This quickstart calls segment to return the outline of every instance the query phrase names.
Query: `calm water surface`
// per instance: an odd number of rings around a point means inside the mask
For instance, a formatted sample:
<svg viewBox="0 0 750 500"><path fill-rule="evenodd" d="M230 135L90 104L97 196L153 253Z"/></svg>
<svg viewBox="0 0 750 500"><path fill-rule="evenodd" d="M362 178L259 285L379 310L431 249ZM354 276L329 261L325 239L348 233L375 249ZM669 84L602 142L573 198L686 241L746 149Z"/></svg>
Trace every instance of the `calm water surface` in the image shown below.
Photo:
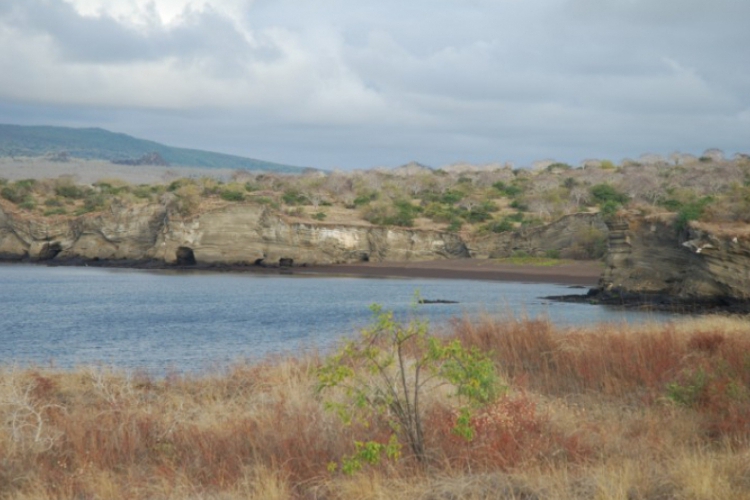
<svg viewBox="0 0 750 500"><path fill-rule="evenodd" d="M169 370L192 372L222 367L240 359L256 359L272 354L295 353L308 349L328 350L343 337L353 335L372 318L368 305L378 303L407 319L416 289L423 298L456 300L459 304L422 305L416 309L434 325L445 324L450 317L483 313L536 317L544 314L557 324L569 325L614 322L662 321L670 317L664 314L624 311L598 306L549 302L538 297L587 291L557 285L465 280L379 279L213 273L181 273L72 267L54 268L26 265L0 265L0 365L51 365L62 368L96 364L161 373Z"/></svg>

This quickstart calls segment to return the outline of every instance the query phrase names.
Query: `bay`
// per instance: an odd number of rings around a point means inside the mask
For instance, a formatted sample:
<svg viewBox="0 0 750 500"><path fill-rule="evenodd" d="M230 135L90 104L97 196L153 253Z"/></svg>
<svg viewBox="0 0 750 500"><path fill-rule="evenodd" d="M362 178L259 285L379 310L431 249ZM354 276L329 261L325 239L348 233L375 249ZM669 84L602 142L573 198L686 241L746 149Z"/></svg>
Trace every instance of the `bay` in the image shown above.
<svg viewBox="0 0 750 500"><path fill-rule="evenodd" d="M412 313L427 319L434 328L444 327L450 318L487 314L510 318L545 316L558 325L585 325L606 322L664 321L672 318L669 314L619 310L602 306L550 302L538 297L587 292L560 285L471 280L401 279L266 275L242 273L176 272L109 269L86 267L52 267L0 264L0 364L8 366L51 366L68 370L83 365L96 365L161 374L169 372L198 372L220 368L243 359L257 360L271 355L296 354L310 350L327 352L343 338L355 335L372 320L370 305L376 302L406 321ZM413 305L415 291L426 299L455 300L459 303Z"/></svg>

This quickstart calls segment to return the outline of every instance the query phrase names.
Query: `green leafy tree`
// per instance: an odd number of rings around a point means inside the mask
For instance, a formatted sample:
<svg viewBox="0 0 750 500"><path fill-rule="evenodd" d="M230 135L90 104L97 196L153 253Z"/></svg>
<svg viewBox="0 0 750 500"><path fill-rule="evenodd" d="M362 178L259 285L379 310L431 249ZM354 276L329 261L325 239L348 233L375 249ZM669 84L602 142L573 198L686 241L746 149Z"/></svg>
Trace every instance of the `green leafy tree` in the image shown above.
<svg viewBox="0 0 750 500"><path fill-rule="evenodd" d="M447 341L428 335L428 322L416 318L406 323L396 321L392 312L385 311L376 304L371 307L375 318L373 324L362 332L361 338L347 343L319 369L318 378L320 391L343 390L343 398L326 400L327 408L337 413L346 425L355 421L366 422L375 415L384 419L390 428L391 436L387 443L355 441L355 453L342 461L342 470L352 473L364 465L377 463L383 455L392 459L398 458L402 444L406 445L418 462L425 463L427 456L424 434L423 403L425 393L442 385L451 384L459 406L454 432L467 439L472 439L471 412L473 407L492 401L504 388L499 385L492 360L475 349L467 350L457 341Z"/></svg>

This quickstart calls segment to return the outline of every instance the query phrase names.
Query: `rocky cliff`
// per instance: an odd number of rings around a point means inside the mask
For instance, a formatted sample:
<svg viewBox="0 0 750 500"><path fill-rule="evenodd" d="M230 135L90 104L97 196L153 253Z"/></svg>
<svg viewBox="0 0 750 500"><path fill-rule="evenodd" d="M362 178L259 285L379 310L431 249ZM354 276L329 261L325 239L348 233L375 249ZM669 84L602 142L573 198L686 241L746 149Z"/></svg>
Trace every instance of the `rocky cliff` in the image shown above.
<svg viewBox="0 0 750 500"><path fill-rule="evenodd" d="M603 296L628 300L640 299L674 303L716 305L750 304L750 237L744 229L729 230L692 223L686 228L678 228L671 216L623 218L609 223L609 250L599 288Z"/></svg>
<svg viewBox="0 0 750 500"><path fill-rule="evenodd" d="M15 210L11 204L1 203L0 208L0 258L7 260L109 260L152 261L170 264L228 264L305 265L388 260L401 261L467 257L469 253L461 238L452 233L366 226L298 222L277 213L262 205L230 205L209 210L192 217L181 217L156 204L138 207L115 207L104 213L82 215L78 217L33 217Z"/></svg>
<svg viewBox="0 0 750 500"><path fill-rule="evenodd" d="M577 213L564 216L549 224L527 228L521 228L515 231L502 233L488 237L475 243L472 248L478 256L483 256L493 258L504 258L519 253L540 257L555 255L565 258L586 260L600 258L605 254L608 231L607 226L599 215L594 213Z"/></svg>

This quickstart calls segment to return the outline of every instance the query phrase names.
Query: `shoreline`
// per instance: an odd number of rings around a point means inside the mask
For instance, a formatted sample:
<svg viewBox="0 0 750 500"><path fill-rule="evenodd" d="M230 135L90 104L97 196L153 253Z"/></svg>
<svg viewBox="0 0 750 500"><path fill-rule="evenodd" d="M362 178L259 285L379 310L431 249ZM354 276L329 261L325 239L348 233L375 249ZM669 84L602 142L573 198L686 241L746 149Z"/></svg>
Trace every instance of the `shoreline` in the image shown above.
<svg viewBox="0 0 750 500"><path fill-rule="evenodd" d="M591 288L596 286L601 272L601 264L596 261L571 261L549 266L497 262L491 259L450 259L427 261L388 262L345 264L337 264L284 267L232 264L200 264L187 266L166 264L162 261L108 260L95 260L75 259L35 261L2 259L0 263L7 264L28 264L55 267L92 267L148 270L226 272L307 276L340 276L370 278L416 278L497 281L528 283L546 283Z"/></svg>
<svg viewBox="0 0 750 500"><path fill-rule="evenodd" d="M601 272L601 264L596 261L572 261L550 266L544 266L528 264L515 264L498 262L490 259L447 259L445 260L409 262L386 262L328 265L294 268L293 273L311 275L332 275L377 278L418 278L499 281L530 283L546 283L591 288L597 285Z"/></svg>

